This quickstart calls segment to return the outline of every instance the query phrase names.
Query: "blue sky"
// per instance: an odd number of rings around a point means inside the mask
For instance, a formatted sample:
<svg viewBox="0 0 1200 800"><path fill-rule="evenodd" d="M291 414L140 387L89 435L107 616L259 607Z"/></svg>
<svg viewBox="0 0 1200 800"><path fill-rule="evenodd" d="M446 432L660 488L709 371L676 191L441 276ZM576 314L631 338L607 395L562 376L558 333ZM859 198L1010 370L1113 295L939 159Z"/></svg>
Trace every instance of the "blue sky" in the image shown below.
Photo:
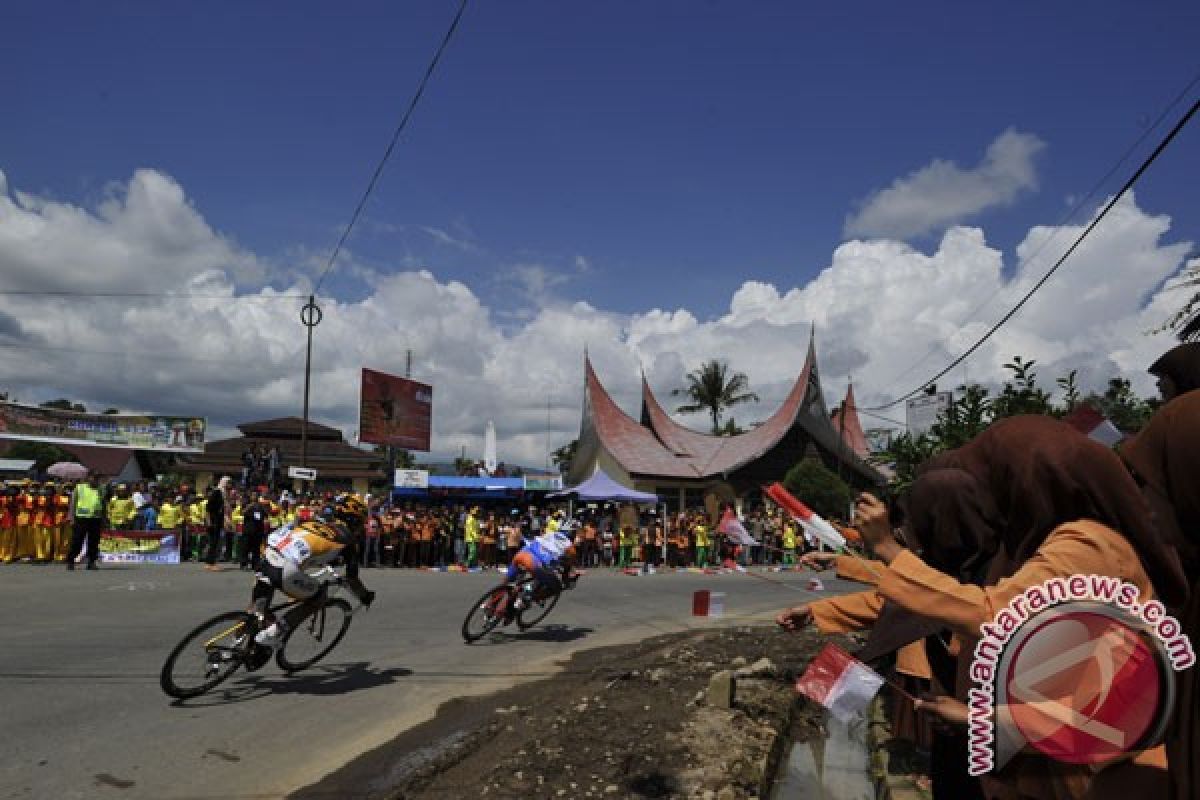
<svg viewBox="0 0 1200 800"><path fill-rule="evenodd" d="M909 249L936 265L953 258L942 237L958 223L982 231L967 260L986 271L995 247L1005 268L1002 276L966 275L964 281L1019 285L1017 248L1040 226L1055 225L1200 68L1193 34L1200 29L1200 5L1194 2L1057 4L694 2L474 2L327 288L337 301L354 305L381 294L380 278L427 268L440 288L461 280L485 311L490 333L511 342L548 334L535 324L540 312L582 300L614 319L614 335L635 352L611 380L633 393L637 362L658 364L665 389L696 361L695 353L630 344L680 334L687 320L654 316L684 311L705 331L741 297L772 305L757 284L802 291L790 310L762 310L763 319L797 348L790 326L840 304L822 294L819 273L856 255L838 247L852 239L880 239L867 260L893 270ZM0 165L8 190L87 216L94 223L69 253L94 276L112 273L112 289L155 284L156 260L123 277L91 260L106 236L152 253L154 236L130 244L128 229L105 218L103 203L128 192L144 169L179 187L181 197L148 203L148 217L193 213L220 243L195 263L226 271L241 291L292 287L297 274L313 275L345 223L457 5L453 3L41 3L5 6ZM1200 130L1197 122L1178 139L1136 191L1138 234L1113 256L1136 262L1135 240L1155 265L1134 289L1141 303L1196 250ZM906 360L869 336L833 353L834 372L871 377L871 364ZM998 347L1047 350L1042 362L1078 357L1079 347L1034 330ZM1136 363L1133 345L1109 342L1097 351L1097 372ZM914 359L927 351L968 315L961 307L916 339ZM0 253L0 270L16 275L35 261L36 242ZM897 302L910 319L938 311L936 295L912 306L881 289L875 303ZM792 368L751 379L774 400ZM740 338L714 334L712 355L737 359ZM1100 193L1113 192L1152 146L1145 143ZM287 405L266 387L246 403L267 412ZM421 364L434 377L448 360L434 341ZM84 390L30 377L30 393ZM565 374L547 367L547 379L578 383L573 357ZM562 420L567 432L579 405L572 389ZM195 272L161 267L180 286ZM346 400L325 407L328 416L344 420ZM53 230L53 214L24 208ZM1085 223L1098 205L1093 201L1072 221Z"/></svg>
<svg viewBox="0 0 1200 800"><path fill-rule="evenodd" d="M745 276L795 286L826 265L846 217L870 192L938 157L972 165L996 136L1010 126L1046 141L1039 186L1013 206L977 215L993 243L1009 248L1031 224L1056 222L1068 196L1085 192L1200 66L1192 36L1200 27L1200 5L1187 3L1020 4L833 4L476 2L469 5L461 30L350 245L357 257L385 267L401 256L502 298L493 272L516 261L541 263L572 276L569 294L626 312L661 302L718 314ZM174 175L214 227L262 255L286 262L298 245L327 253L454 10L455 3L322 4L38 3L5 14L8 119L0 129L0 166L14 185L81 203L142 166ZM1200 134L1191 130L1147 180L1139 195L1148 208L1179 212L1195 206ZM446 231L478 249L454 248L421 232L422 226ZM592 267L578 275L577 255Z"/></svg>

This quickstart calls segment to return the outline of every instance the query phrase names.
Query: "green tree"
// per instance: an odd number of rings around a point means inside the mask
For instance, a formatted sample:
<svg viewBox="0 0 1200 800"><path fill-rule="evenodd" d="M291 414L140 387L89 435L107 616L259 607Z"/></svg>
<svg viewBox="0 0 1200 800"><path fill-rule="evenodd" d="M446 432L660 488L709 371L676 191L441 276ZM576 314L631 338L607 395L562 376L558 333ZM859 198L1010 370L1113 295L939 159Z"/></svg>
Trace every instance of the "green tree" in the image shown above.
<svg viewBox="0 0 1200 800"><path fill-rule="evenodd" d="M740 372L729 373L728 366L714 358L686 375L688 386L671 391L673 396L685 395L692 402L679 406L676 410L681 413L693 413L708 412L712 420L712 431L714 435L721 435L720 417L724 410L743 403L760 401L758 395L750 391L747 375Z"/></svg>
<svg viewBox="0 0 1200 800"><path fill-rule="evenodd" d="M1069 413L1079 404L1080 398L1080 392L1076 382L1077 370L1071 370L1068 375L1057 379L1056 383L1064 391L1064 404L1063 413Z"/></svg>
<svg viewBox="0 0 1200 800"><path fill-rule="evenodd" d="M81 403L72 403L68 398L57 398L57 399L40 403L40 407L54 409L79 412L86 412L86 408Z"/></svg>
<svg viewBox="0 0 1200 800"><path fill-rule="evenodd" d="M10 446L6 453L6 458L19 459L29 459L35 461L35 467L38 472L44 471L48 466L58 462L74 462L78 460L73 454L54 444L32 441L17 441Z"/></svg>
<svg viewBox="0 0 1200 800"><path fill-rule="evenodd" d="M734 418L730 417L722 427L718 433L722 436L734 436L745 432L744 429L737 425Z"/></svg>
<svg viewBox="0 0 1200 800"><path fill-rule="evenodd" d="M1019 356L1014 356L1012 361L1005 364L1004 368L1012 372L1012 379L1004 384L1002 391L992 402L992 411L995 419L1026 414L1036 414L1049 415L1055 412L1050 395L1036 385L1035 360L1025 361Z"/></svg>
<svg viewBox="0 0 1200 800"><path fill-rule="evenodd" d="M1141 429L1153 413L1158 404L1157 400L1146 400L1139 397L1133 392L1130 381L1124 378L1112 378L1103 394L1090 393L1086 399L1106 416L1119 429L1126 432L1135 432Z"/></svg>
<svg viewBox="0 0 1200 800"><path fill-rule="evenodd" d="M806 459L799 462L788 471L783 481L785 488L817 513L828 518L845 520L855 493L844 481L818 461L810 459Z"/></svg>
<svg viewBox="0 0 1200 800"><path fill-rule="evenodd" d="M913 435L907 432L893 438L889 449L872 458L872 462L890 465L894 473L890 486L896 493L906 491L913 481L921 465L931 457L944 449L936 438L928 434Z"/></svg>
<svg viewBox="0 0 1200 800"><path fill-rule="evenodd" d="M960 396L951 403L949 407L939 414L937 420L930 430L930 438L936 443L938 451L955 448L967 443L989 426L995 417L994 401L989 398L987 389L977 384L972 384L959 387Z"/></svg>
<svg viewBox="0 0 1200 800"><path fill-rule="evenodd" d="M561 474L565 474L569 473L574 459L578 450L579 440L575 439L553 451L551 458Z"/></svg>

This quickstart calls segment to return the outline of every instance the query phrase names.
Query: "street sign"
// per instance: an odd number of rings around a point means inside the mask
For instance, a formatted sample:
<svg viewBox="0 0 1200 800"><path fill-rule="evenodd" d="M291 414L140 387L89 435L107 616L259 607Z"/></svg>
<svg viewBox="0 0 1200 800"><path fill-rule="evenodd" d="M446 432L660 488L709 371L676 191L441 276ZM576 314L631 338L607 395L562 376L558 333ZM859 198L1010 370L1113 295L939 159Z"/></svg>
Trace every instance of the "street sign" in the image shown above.
<svg viewBox="0 0 1200 800"><path fill-rule="evenodd" d="M953 394L947 391L937 393L933 395L921 395L908 400L906 408L906 419L908 433L914 437L927 433L936 422L939 414L949 408L953 400Z"/></svg>
<svg viewBox="0 0 1200 800"><path fill-rule="evenodd" d="M315 480L317 476L317 470L314 468L292 466L288 468L288 474L291 478L310 481Z"/></svg>
<svg viewBox="0 0 1200 800"><path fill-rule="evenodd" d="M405 469L396 469L394 475L394 486L397 488L412 488L423 489L428 488L429 473L427 470Z"/></svg>

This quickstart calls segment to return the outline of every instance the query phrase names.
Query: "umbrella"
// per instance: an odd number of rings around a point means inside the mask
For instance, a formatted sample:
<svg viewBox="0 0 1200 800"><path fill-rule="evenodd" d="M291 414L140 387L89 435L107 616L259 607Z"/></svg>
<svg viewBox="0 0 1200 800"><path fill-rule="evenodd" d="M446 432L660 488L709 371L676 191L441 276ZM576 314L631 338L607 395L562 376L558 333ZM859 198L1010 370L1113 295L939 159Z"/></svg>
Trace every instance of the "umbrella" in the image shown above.
<svg viewBox="0 0 1200 800"><path fill-rule="evenodd" d="M47 474L56 477L66 480L80 480L86 477L89 472L88 468L81 464L73 462L57 462L46 469Z"/></svg>

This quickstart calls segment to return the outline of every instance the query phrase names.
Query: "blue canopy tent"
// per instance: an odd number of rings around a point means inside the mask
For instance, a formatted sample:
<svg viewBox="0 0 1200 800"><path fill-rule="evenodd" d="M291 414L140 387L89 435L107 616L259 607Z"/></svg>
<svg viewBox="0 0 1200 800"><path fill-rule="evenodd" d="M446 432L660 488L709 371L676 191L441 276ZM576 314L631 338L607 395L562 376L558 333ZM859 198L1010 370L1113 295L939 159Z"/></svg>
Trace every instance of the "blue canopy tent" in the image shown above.
<svg viewBox="0 0 1200 800"><path fill-rule="evenodd" d="M614 501L649 504L659 504L660 498L655 494L633 490L618 483L601 470L597 470L589 479L574 487L549 494L548 497L575 497L582 501Z"/></svg>

